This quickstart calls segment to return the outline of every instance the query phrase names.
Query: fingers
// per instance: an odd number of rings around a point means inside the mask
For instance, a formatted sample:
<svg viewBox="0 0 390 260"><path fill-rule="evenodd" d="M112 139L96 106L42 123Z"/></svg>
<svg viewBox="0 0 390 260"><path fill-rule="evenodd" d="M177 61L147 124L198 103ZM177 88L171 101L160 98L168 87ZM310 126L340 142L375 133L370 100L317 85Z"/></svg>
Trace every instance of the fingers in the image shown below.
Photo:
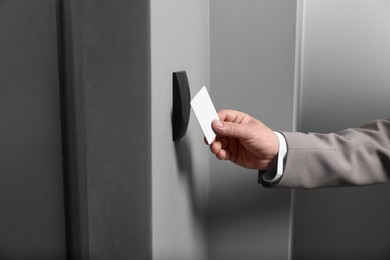
<svg viewBox="0 0 390 260"><path fill-rule="evenodd" d="M216 120L212 121L212 126L219 136L226 137L233 137L239 139L244 139L248 137L248 128L240 124L228 122L223 122Z"/></svg>
<svg viewBox="0 0 390 260"><path fill-rule="evenodd" d="M239 123L243 122L243 119L247 117L247 118L251 118L245 113L240 111L234 110L220 110L218 113L218 115L221 121Z"/></svg>
<svg viewBox="0 0 390 260"><path fill-rule="evenodd" d="M230 160L230 152L227 150L222 149L221 151L220 149L220 152L216 154L216 157L220 160Z"/></svg>
<svg viewBox="0 0 390 260"><path fill-rule="evenodd" d="M210 150L212 153L217 154L222 148L222 143L220 141L216 141L210 145Z"/></svg>
<svg viewBox="0 0 390 260"><path fill-rule="evenodd" d="M223 138L223 139L218 140L211 144L210 147L211 152L215 154L218 159L223 160L229 160L230 158L230 153L227 146L227 140Z"/></svg>
<svg viewBox="0 0 390 260"><path fill-rule="evenodd" d="M220 121L216 120L212 122L212 127L219 135L224 136L229 136L234 137L240 139L244 138L244 139L248 138L247 134L249 134L248 130L249 128L244 125L246 124L250 124L257 120L247 114L239 111L233 110L219 110L218 114Z"/></svg>

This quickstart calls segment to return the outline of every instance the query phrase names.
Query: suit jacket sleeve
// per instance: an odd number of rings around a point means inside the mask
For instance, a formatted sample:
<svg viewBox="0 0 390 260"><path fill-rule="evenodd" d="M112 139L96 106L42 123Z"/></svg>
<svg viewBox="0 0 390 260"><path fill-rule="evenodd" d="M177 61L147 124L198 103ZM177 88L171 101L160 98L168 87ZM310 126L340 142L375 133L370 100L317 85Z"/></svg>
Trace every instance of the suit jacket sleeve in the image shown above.
<svg viewBox="0 0 390 260"><path fill-rule="evenodd" d="M276 187L303 188L312 188L338 186L359 185L366 185L386 182L390 180L390 119L386 120L377 120L369 123L359 128L344 130L338 133L325 134L313 133L309 134L282 132L286 139L288 149L283 176Z"/></svg>

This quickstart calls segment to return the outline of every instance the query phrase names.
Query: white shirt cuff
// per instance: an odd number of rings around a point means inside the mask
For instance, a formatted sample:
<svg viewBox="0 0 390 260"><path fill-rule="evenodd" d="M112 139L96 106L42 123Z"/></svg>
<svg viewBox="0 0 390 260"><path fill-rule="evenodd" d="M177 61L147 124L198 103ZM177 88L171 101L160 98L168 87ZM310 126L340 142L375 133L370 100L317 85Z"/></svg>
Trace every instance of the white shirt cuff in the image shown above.
<svg viewBox="0 0 390 260"><path fill-rule="evenodd" d="M263 181L270 183L277 183L283 175L284 167L284 160L286 156L287 152L287 145L285 137L280 133L279 132L275 132L278 138L279 142L279 149L277 163L277 167L276 172L274 171L266 171L262 176Z"/></svg>

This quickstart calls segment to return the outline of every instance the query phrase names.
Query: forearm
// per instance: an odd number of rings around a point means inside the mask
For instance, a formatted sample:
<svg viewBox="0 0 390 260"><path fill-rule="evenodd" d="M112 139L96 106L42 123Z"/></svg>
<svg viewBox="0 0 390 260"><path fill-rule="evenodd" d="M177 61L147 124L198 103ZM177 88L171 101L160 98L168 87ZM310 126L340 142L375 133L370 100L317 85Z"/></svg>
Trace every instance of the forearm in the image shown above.
<svg viewBox="0 0 390 260"><path fill-rule="evenodd" d="M390 120L378 120L356 129L348 129L336 134L321 134L283 133L286 139L288 150L285 163L283 176L276 187L303 188L312 188L338 186L359 185L365 185L386 182L390 180Z"/></svg>

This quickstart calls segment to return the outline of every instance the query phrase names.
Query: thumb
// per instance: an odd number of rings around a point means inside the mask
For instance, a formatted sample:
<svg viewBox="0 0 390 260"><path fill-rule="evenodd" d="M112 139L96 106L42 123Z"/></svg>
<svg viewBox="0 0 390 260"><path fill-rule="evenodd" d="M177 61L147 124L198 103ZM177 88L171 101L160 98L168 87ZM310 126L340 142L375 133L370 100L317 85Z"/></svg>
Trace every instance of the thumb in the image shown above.
<svg viewBox="0 0 390 260"><path fill-rule="evenodd" d="M246 131L244 126L236 123L228 122L224 122L217 120L212 121L212 126L214 130L218 134L222 136L229 137L233 137L238 139L242 139L245 135Z"/></svg>

